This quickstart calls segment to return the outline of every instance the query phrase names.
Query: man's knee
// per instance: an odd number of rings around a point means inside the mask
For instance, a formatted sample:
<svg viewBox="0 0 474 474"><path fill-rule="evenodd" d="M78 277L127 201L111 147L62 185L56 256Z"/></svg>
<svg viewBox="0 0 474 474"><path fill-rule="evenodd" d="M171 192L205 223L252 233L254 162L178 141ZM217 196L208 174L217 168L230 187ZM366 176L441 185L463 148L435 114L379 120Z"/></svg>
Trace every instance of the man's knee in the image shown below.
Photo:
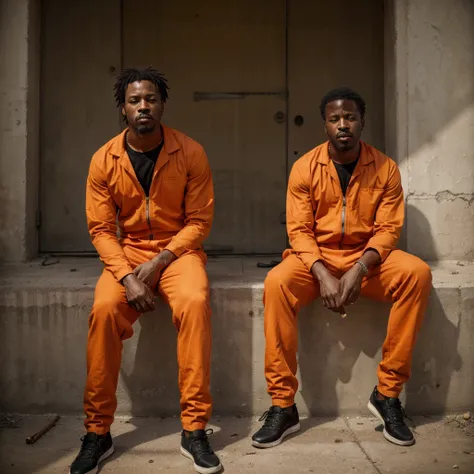
<svg viewBox="0 0 474 474"><path fill-rule="evenodd" d="M431 286L432 278L431 267L423 261L417 257L414 257L407 267L406 271L407 271L409 276L416 281L418 285L425 286Z"/></svg>
<svg viewBox="0 0 474 474"><path fill-rule="evenodd" d="M91 315L89 322L90 326L93 322L96 323L105 323L109 321L114 321L116 316L120 310L123 310L124 302L122 298L119 295L107 294L105 295L96 295L93 305Z"/></svg>
<svg viewBox="0 0 474 474"><path fill-rule="evenodd" d="M287 276L284 271L283 272L280 264L271 270L267 275L264 282L264 291L266 296L271 295L277 292L281 291L282 286L286 285Z"/></svg>
<svg viewBox="0 0 474 474"><path fill-rule="evenodd" d="M207 315L209 306L209 296L208 291L204 290L184 290L186 291L181 291L175 299L173 306L173 311L179 313L185 313L190 312L193 314L200 314Z"/></svg>

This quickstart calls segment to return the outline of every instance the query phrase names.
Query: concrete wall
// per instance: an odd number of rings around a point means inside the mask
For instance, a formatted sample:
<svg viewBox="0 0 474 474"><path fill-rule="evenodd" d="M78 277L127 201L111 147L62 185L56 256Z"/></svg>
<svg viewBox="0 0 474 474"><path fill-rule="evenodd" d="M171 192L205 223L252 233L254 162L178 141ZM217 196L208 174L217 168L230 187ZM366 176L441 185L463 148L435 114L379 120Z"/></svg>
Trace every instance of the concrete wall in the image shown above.
<svg viewBox="0 0 474 474"><path fill-rule="evenodd" d="M3 0L0 4L0 62L1 66L0 87L0 261L23 261L37 253L37 234L35 226L35 214L38 198L39 130L39 61L40 17L39 0Z"/></svg>
<svg viewBox="0 0 474 474"><path fill-rule="evenodd" d="M0 280L0 332L0 411L39 413L51 412L81 413L85 373L85 353L88 317L93 298L93 289L100 270L99 262L83 259L45 267L38 265L11 267L8 279ZM300 412L321 416L341 414L367 414L367 399L377 380L376 370L381 357L381 346L385 337L389 306L361 299L350 310L346 320L323 308L320 301L304 309L299 317L300 340L299 349L299 387L297 402ZM210 259L208 267L211 283L211 304L213 313L212 390L215 414L261 414L269 405L264 373L263 282L267 271L256 267L256 259ZM452 263L433 267L433 290L426 318L416 346L412 374L403 396L410 414L462 411L474 407L474 264L462 266ZM169 309L162 304L156 312L143 315L134 326L135 335L124 343L123 358L117 397L119 402L118 413L139 416L166 416L179 414L179 395L177 386L176 333Z"/></svg>
<svg viewBox="0 0 474 474"><path fill-rule="evenodd" d="M473 112L474 67L473 18L474 3L466 0L438 1L386 1L386 138L387 152L399 162L407 195L407 249L425 258L471 260L474 256L472 203L474 199ZM0 406L13 411L43 412L51 410L63 412L80 411L84 377L87 318L97 273L88 278L79 267L56 274L58 284L45 283L45 267L28 275L29 265L22 265L17 281L9 270L0 294ZM38 1L3 0L0 4L0 176L0 259L23 261L37 249L34 222L38 181ZM297 398L302 410L320 414L365 412L366 398L375 381L375 371L386 326L386 308L361 301L344 323L315 304L302 313L300 324L300 391ZM435 273L433 295L415 355L412 380L407 387L407 404L413 413L464 410L473 405L474 355L474 289L472 263L452 263ZM212 300L214 316L213 387L217 413L258 413L269 407L263 374L262 273L256 279L227 285L227 267L213 279ZM126 343L119 390L120 413L145 414L168 414L177 412L175 333L166 310L139 320L134 338Z"/></svg>
<svg viewBox="0 0 474 474"><path fill-rule="evenodd" d="M407 200L406 245L408 250L427 260L459 259L471 261L474 257L474 137L472 132L474 126L474 2L467 0L453 0L448 2L441 0L403 0L386 2L386 137L388 153L398 161L402 173Z"/></svg>
<svg viewBox="0 0 474 474"><path fill-rule="evenodd" d="M471 261L474 257L474 134L474 28L474 3L469 0L396 0L385 0L385 140L387 153L396 159L401 169L407 198L407 220L403 245L410 251L428 260L458 259ZM38 248L35 214L38 207L39 167L40 0L3 0L0 4L0 61L2 65L0 80L0 231L0 261L23 261L36 254Z"/></svg>
<svg viewBox="0 0 474 474"><path fill-rule="evenodd" d="M408 237L408 249L427 259L458 259L473 260L474 254L474 143L474 2L467 0L446 1L411 2L408 12L408 72L408 100L410 104L410 112L408 118L408 166L409 170L408 201L412 208L407 217ZM425 236L431 231L434 246L430 248L425 246Z"/></svg>

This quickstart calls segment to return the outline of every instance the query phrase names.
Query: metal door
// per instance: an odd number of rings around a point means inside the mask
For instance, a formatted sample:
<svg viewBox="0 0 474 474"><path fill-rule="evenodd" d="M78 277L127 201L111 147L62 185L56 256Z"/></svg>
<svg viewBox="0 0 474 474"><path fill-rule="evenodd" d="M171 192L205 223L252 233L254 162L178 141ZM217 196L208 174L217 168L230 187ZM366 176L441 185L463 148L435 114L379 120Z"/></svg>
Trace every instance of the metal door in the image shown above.
<svg viewBox="0 0 474 474"><path fill-rule="evenodd" d="M113 87L116 75L120 68L120 2L116 0L85 0L70 2L59 0L42 0L41 144L40 239L40 250L46 252L81 252L93 250L87 230L85 215L85 184L91 155L121 129L113 97Z"/></svg>
<svg viewBox="0 0 474 474"><path fill-rule="evenodd" d="M209 0L205 2L182 0L167 2L124 0L124 66L152 65L167 75L170 87L170 99L165 110L164 123L176 128L200 142L206 149L212 169L215 185L216 211L212 232L206 243L207 248L227 253L242 254L282 252L286 242L286 231L279 219L285 207L286 181L286 111L285 36L286 9L285 0Z"/></svg>

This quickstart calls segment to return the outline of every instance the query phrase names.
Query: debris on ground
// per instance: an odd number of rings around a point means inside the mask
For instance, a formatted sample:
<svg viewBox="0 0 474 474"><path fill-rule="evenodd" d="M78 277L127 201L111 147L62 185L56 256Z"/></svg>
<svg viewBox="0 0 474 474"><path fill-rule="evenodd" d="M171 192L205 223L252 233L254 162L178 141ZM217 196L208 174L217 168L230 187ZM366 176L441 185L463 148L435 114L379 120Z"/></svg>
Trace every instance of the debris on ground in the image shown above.
<svg viewBox="0 0 474 474"><path fill-rule="evenodd" d="M468 436L474 436L474 419L469 411L461 415L451 415L446 417L446 424L453 424L458 428L462 430L462 432Z"/></svg>
<svg viewBox="0 0 474 474"><path fill-rule="evenodd" d="M45 256L41 264L43 266L47 266L54 265L60 263L60 260L54 257L50 256Z"/></svg>
<svg viewBox="0 0 474 474"><path fill-rule="evenodd" d="M0 413L0 430L8 428L17 428L22 420L22 418L18 416L16 416L6 413Z"/></svg>
<svg viewBox="0 0 474 474"><path fill-rule="evenodd" d="M26 444L33 444L39 439L43 436L55 426L60 419L60 415L56 415L51 421L44 426L41 430L26 438Z"/></svg>

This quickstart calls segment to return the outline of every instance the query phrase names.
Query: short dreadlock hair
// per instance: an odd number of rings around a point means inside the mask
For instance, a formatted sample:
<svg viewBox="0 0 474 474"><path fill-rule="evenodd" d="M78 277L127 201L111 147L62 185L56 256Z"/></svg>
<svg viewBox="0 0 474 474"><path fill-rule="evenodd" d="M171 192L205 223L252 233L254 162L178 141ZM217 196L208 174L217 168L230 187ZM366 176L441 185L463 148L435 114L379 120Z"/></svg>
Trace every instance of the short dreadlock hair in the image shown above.
<svg viewBox="0 0 474 474"><path fill-rule="evenodd" d="M326 108L327 104L336 100L351 100L355 102L357 106L360 113L362 119L364 118L366 109L366 105L364 100L358 93L351 89L347 87L339 87L328 92L322 99L320 105L320 112L323 120L326 120Z"/></svg>
<svg viewBox="0 0 474 474"><path fill-rule="evenodd" d="M155 69L151 67L144 68L146 69L128 68L123 70L117 78L114 88L117 107L121 107L125 102L126 91L129 84L138 81L144 81L144 80L152 82L160 93L161 99L164 103L168 98L168 88L167 79Z"/></svg>

